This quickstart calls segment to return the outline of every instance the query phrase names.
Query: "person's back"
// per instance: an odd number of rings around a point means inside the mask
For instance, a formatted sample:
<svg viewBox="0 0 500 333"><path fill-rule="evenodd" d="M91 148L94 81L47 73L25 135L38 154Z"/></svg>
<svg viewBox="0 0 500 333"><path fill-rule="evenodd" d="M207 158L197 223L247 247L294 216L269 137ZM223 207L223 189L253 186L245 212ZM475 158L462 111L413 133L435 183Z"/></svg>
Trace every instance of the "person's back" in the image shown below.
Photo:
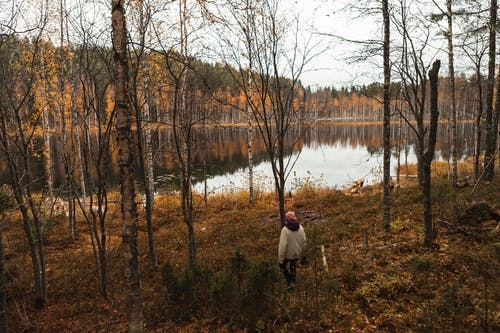
<svg viewBox="0 0 500 333"><path fill-rule="evenodd" d="M286 222L285 226L281 229L278 256L279 264L287 281L287 284L289 288L295 283L296 277L295 269L297 260L303 256L306 244L306 237L304 229L298 222L294 212L287 212L286 217L285 215Z"/></svg>
<svg viewBox="0 0 500 333"><path fill-rule="evenodd" d="M279 260L281 263L285 259L292 260L301 258L302 255L305 248L306 241L306 237L305 232L302 226L299 224L297 230L291 230L286 226L282 227L280 238L280 243Z"/></svg>

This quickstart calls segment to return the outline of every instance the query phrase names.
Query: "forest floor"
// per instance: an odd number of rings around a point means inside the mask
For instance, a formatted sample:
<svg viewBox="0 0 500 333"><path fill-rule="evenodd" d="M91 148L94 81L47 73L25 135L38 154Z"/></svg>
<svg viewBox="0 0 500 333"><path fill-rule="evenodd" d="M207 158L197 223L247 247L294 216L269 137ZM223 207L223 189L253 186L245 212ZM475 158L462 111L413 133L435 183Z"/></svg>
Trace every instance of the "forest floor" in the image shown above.
<svg viewBox="0 0 500 333"><path fill-rule="evenodd" d="M391 192L391 233L384 232L382 226L382 189L376 185L362 188L356 196L332 189L319 189L308 184L287 198L286 209L295 211L308 236L308 264L297 267L297 284L294 290L287 292L276 261L280 227L276 201L271 194L258 193L256 202L250 204L246 193L229 193L210 196L207 207L200 197L195 198L195 225L197 261L202 269L196 274L185 274L187 263L187 229L181 218L178 198L166 195L157 197L154 218L154 240L161 267L152 267L149 257L144 212L140 210L139 245L145 332L488 332L500 332L500 234L495 220L463 218L468 207L483 201L500 210L500 176L491 182L463 187L454 192L445 176L437 173L433 181L433 205L436 234L435 247L423 247L422 195L414 179L405 180ZM124 265L121 258L121 230L118 206L111 206L106 225L109 273L108 299L99 294L94 257L87 227L82 221L79 225L77 241L68 240L68 229L63 217L53 221L45 228L49 301L42 310L34 310L29 251L20 220L12 218L4 232L8 319L11 332L126 332L126 289L124 281Z"/></svg>

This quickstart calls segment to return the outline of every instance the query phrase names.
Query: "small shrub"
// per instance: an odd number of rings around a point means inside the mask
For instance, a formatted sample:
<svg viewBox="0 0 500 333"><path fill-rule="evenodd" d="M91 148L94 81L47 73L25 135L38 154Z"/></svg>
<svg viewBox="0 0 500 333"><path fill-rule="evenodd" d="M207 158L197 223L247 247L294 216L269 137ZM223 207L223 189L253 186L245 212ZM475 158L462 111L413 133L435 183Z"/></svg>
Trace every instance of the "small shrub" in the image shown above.
<svg viewBox="0 0 500 333"><path fill-rule="evenodd" d="M430 258L426 256L416 256L411 260L410 265L410 271L412 274L414 279L415 278L420 274L429 273L432 271L436 268L436 265L434 261Z"/></svg>
<svg viewBox="0 0 500 333"><path fill-rule="evenodd" d="M12 194L10 190L7 186L4 185L0 187L0 213L6 210L14 208L16 206L13 195Z"/></svg>
<svg viewBox="0 0 500 333"><path fill-rule="evenodd" d="M169 262L164 264L161 269L162 278L166 293L162 300L158 300L151 306L158 306L163 315L176 320L188 320L195 315L203 315L207 313L215 314L219 319L231 322L235 318L240 318L240 321L232 323L247 326L254 331L267 326L267 322L272 318L278 308L275 303L276 297L276 286L279 276L274 260L267 260L250 262L237 250L224 269L215 272L205 266L199 266L194 271L188 270L178 274ZM147 316L147 324L154 326L161 320L160 315L152 313L153 309L146 309L151 312Z"/></svg>
<svg viewBox="0 0 500 333"><path fill-rule="evenodd" d="M363 277L359 273L362 269L364 263L357 257L353 255L347 255L339 258L339 260L337 264L339 268L340 272L340 277L343 283L349 291L354 291L359 286L361 282Z"/></svg>
<svg viewBox="0 0 500 333"><path fill-rule="evenodd" d="M455 281L454 283L446 287L444 291L442 292L441 297L437 303L437 309L441 316L445 320L451 320L451 322L456 322L457 320L468 312L467 309L465 300L462 300L459 294L460 290L459 282Z"/></svg>
<svg viewBox="0 0 500 333"><path fill-rule="evenodd" d="M479 252L474 256L475 262L473 266L473 271L478 279L477 284L482 295L481 300L477 300L477 309L482 320L481 327L482 325L484 331L496 331L500 326L500 316L495 305L498 301L498 295L500 295L500 285L499 281L500 271L500 243L489 244L481 248Z"/></svg>
<svg viewBox="0 0 500 333"><path fill-rule="evenodd" d="M212 308L220 317L231 318L239 309L239 303L241 295L241 289L245 274L248 267L248 262L238 248L235 253L230 259L228 266L215 276L213 285L211 289L211 302Z"/></svg>
<svg viewBox="0 0 500 333"><path fill-rule="evenodd" d="M196 267L194 270L186 269L180 278L175 274L172 266L168 262L162 266L161 272L162 272L163 283L166 288L166 296L168 304L176 304L168 311L175 317L186 320L192 315L197 313L205 306L209 303L210 298L213 273L208 267L202 266Z"/></svg>
<svg viewBox="0 0 500 333"><path fill-rule="evenodd" d="M211 290L211 301L213 310L220 316L227 318L231 317L233 313L237 312L238 306L239 294L240 294L236 277L229 272L225 271L217 277L215 280Z"/></svg>
<svg viewBox="0 0 500 333"><path fill-rule="evenodd" d="M247 323L253 328L258 321L259 320L264 320L268 318L274 313L276 308L274 305L276 285L279 277L275 262L271 260L264 260L250 263L247 276L247 279L242 292L241 305L241 313L244 317Z"/></svg>
<svg viewBox="0 0 500 333"><path fill-rule="evenodd" d="M310 171L307 171L307 176L303 177L298 177L294 170L293 177L291 183L291 190L296 193L306 197L311 194L315 194L319 188L324 187L325 183L322 173L320 176L313 176Z"/></svg>
<svg viewBox="0 0 500 333"><path fill-rule="evenodd" d="M465 281L455 281L454 283L446 287L440 294L439 298L434 302L428 301L414 331L423 333L430 332L465 332L476 331L477 327L475 327L469 316L473 311L473 306L468 298L464 296L459 284Z"/></svg>
<svg viewBox="0 0 500 333"><path fill-rule="evenodd" d="M179 286L185 297L188 301L192 308L197 308L203 304L207 304L210 298L210 287L212 283L213 273L211 269L207 266L201 265L203 266L198 266L193 270L186 270Z"/></svg>
<svg viewBox="0 0 500 333"><path fill-rule="evenodd" d="M392 276L378 275L372 280L363 282L360 288L356 292L357 298L365 308L370 308L371 305L380 302L381 300L392 301L397 300L401 295L405 295L409 293L413 293L415 289L410 277L406 274L400 274L402 275Z"/></svg>
<svg viewBox="0 0 500 333"><path fill-rule="evenodd" d="M160 298L155 299L152 303L148 303L144 305L143 310L144 321L147 328L151 328L153 329L157 327L160 323L164 321L164 314L168 311L166 303L165 304L165 299L160 297Z"/></svg>
<svg viewBox="0 0 500 333"><path fill-rule="evenodd" d="M416 320L416 324L413 330L417 333L429 333L440 332L437 328L437 322L435 312L433 311L429 300L423 304L423 310L421 316Z"/></svg>
<svg viewBox="0 0 500 333"><path fill-rule="evenodd" d="M177 287L179 283L178 278L174 273L174 270L170 263L167 262L162 266L161 271L162 276L163 284L167 289L167 292L173 296L175 292L176 292L178 288ZM178 297L173 297L174 299Z"/></svg>
<svg viewBox="0 0 500 333"><path fill-rule="evenodd" d="M392 221L391 222L391 231L395 233L403 232L407 230L412 223L407 219L402 219L398 217L397 217Z"/></svg>
<svg viewBox="0 0 500 333"><path fill-rule="evenodd" d="M339 295L340 291L340 283L334 278L328 277L323 280L323 286L325 291L329 294L335 295Z"/></svg>
<svg viewBox="0 0 500 333"><path fill-rule="evenodd" d="M234 255L230 259L230 265L229 269L232 274L236 277L237 281L238 288L242 288L241 287L243 280L243 276L245 271L248 267L248 262L246 258L241 253L239 248L238 247Z"/></svg>
<svg viewBox="0 0 500 333"><path fill-rule="evenodd" d="M322 282L322 289L324 290L325 296L325 301L329 303L333 303L334 302L336 297L340 295L341 287L341 286L338 280L334 278L330 277L326 277Z"/></svg>

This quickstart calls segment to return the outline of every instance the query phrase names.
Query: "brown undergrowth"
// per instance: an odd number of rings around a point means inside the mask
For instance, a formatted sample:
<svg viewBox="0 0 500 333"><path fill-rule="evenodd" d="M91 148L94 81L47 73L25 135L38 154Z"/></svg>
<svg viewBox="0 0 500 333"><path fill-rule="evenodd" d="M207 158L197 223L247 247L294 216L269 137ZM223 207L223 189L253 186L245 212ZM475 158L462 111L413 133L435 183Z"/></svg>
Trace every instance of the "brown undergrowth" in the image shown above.
<svg viewBox="0 0 500 333"><path fill-rule="evenodd" d="M499 301L499 233L479 228L462 232L454 226L458 216L473 203L484 201L499 209L499 181L464 187L454 193L447 180L438 172L433 187L433 198L436 235L435 247L424 248L420 190L411 179L392 192L391 231L388 235L381 228L381 188L375 186L356 196L349 196L332 189L322 189L306 186L287 198L287 208L296 212L308 235L308 264L298 267L297 288L291 292L285 291L276 260L280 225L274 195L260 193L256 202L250 205L246 193L212 195L207 208L199 197L195 202L195 226L198 264L204 269L193 277L201 280L198 293L174 294L165 278L167 274L181 289L187 264L187 231L180 215L177 198L164 195L157 198L154 218L155 240L160 266L157 270L149 263L146 227L141 215L139 234L141 273L146 332L469 332L496 331L500 330ZM46 307L38 312L33 308L29 253L19 218L12 217L4 233L6 263L9 325L12 332L126 332L124 268L120 256L120 223L117 212L107 221L109 268L109 297L105 300L98 292L93 255L86 226L80 223L78 238L74 243L67 239L68 231L64 219L56 219L46 227L46 243L49 299ZM246 263L239 279L229 269L236 259ZM251 269L270 270L265 276Z"/></svg>

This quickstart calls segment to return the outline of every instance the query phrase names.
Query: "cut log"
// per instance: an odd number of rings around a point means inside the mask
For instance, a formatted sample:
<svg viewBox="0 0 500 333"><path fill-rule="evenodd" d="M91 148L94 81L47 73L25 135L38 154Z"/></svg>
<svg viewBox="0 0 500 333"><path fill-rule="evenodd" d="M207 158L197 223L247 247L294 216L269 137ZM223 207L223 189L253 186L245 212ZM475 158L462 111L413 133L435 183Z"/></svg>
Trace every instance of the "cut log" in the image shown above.
<svg viewBox="0 0 500 333"><path fill-rule="evenodd" d="M363 186L364 184L364 179L360 178L361 179L358 179L353 182L352 181L351 188L359 188Z"/></svg>

